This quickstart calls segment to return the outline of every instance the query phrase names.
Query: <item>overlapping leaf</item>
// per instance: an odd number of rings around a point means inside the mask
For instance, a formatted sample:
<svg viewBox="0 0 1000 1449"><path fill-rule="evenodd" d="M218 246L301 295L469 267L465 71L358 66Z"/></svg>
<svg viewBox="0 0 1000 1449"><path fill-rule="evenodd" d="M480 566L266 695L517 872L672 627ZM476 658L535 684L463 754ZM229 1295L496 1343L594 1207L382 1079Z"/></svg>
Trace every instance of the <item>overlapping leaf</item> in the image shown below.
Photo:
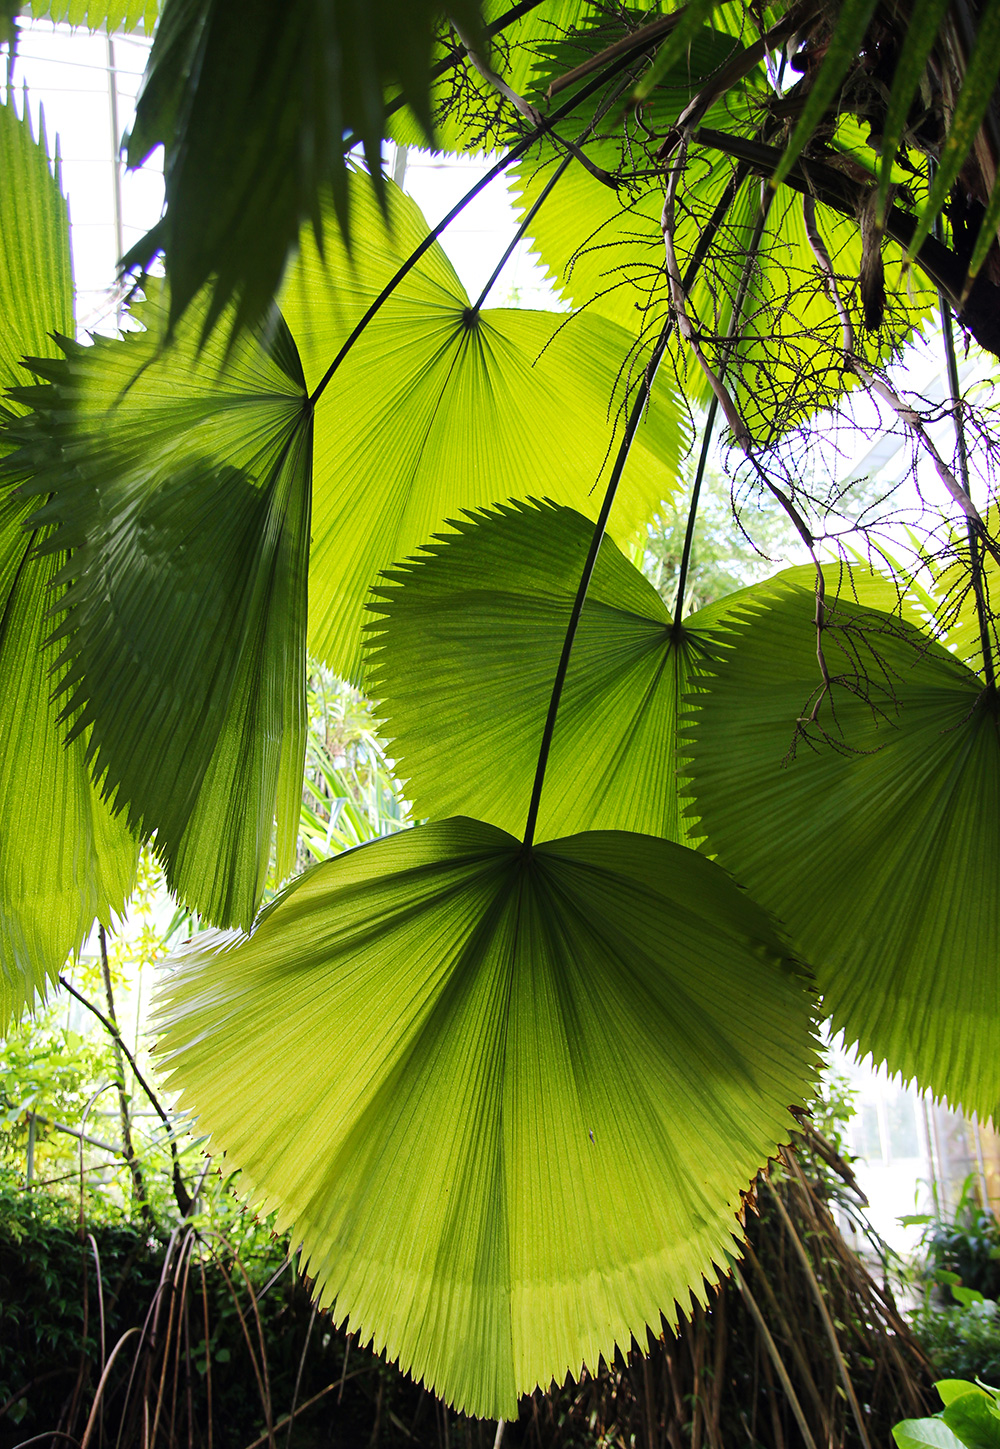
<svg viewBox="0 0 1000 1449"><path fill-rule="evenodd" d="M552 684L594 525L572 509L537 503L481 513L388 574L371 608L382 616L371 628L367 686L380 705L397 768L419 815L436 817L471 812L515 834L522 833ZM610 540L604 538L576 637L547 768L538 826L543 837L580 829L630 829L682 841L688 838L677 780L677 728L683 693L711 661L716 630L741 593L692 615L676 630L659 595Z"/></svg>
<svg viewBox="0 0 1000 1449"><path fill-rule="evenodd" d="M269 908L250 939L229 947L202 938L166 981L159 1026L171 1083L260 1199L293 1226L324 1301L360 1335L461 1408L480 1416L514 1416L518 1394L611 1354L701 1289L731 1246L740 1192L789 1129L787 1110L808 1091L812 1057L808 998L767 918L711 861L669 842L625 833L593 833L538 845L526 858L516 840L484 823L455 819L402 832L313 868Z"/></svg>
<svg viewBox="0 0 1000 1449"><path fill-rule="evenodd" d="M239 0L165 0L127 148L130 166L140 165L157 145L164 145L165 217L128 255L126 266L146 265L159 249L165 251L171 287L171 322L175 322L202 289L210 285L212 297L202 321L208 329L234 301L233 327L263 321L304 222L320 227L320 197L332 187L342 225L348 225L345 133L360 139L377 185L381 177L380 147L385 125L384 89L395 80L429 134L430 47L440 11L434 0L376 0L360 6L345 0L303 0L283 6ZM474 37L480 30L479 0L459 0L450 10Z"/></svg>
<svg viewBox="0 0 1000 1449"><path fill-rule="evenodd" d="M364 598L380 571L416 548L460 508L487 505L539 492L596 514L614 437L616 382L632 341L624 330L601 318L507 309L474 310L443 251L435 243L372 321L317 404L309 647L342 674L355 673L359 664ZM282 295L282 308L302 355L306 381L315 388L350 331L402 262L428 234L418 208L394 186L389 191L391 230L387 230L363 178L358 177L352 198L357 249L352 263L331 229L322 261L308 238ZM675 398L664 381L656 404L640 427L621 486L613 526L618 539L626 540L676 487L676 467L687 436Z"/></svg>
<svg viewBox="0 0 1000 1449"><path fill-rule="evenodd" d="M523 828L555 672L594 526L566 507L533 502L472 514L409 561L386 573L373 599L366 667L368 691L378 699L397 768L418 815L437 817L468 811L517 835ZM678 729L688 693L710 667L728 615L772 587L815 590L812 565L788 570L771 583L736 592L686 617L678 629L653 586L604 538L576 636L547 767L539 821L542 836L582 829L631 829L686 843L693 838L678 766ZM893 583L861 568L848 572L829 569L828 590L893 611L899 602Z"/></svg>
<svg viewBox="0 0 1000 1449"><path fill-rule="evenodd" d="M751 893L784 921L803 956L810 961L834 1025L892 1069L988 1117L1000 1101L1000 982L996 957L1000 902L996 877L1000 832L995 804L1000 783L997 705L971 670L912 624L839 600L821 639L833 689L821 699L812 596L792 588L782 597L762 600L732 631L730 644L693 703L689 732L690 770L699 824L709 848ZM808 722L819 700L816 724Z"/></svg>
<svg viewBox="0 0 1000 1449"><path fill-rule="evenodd" d="M0 484L0 737L5 742L0 760L0 1031L44 990L71 951L81 946L96 917L109 925L112 911L121 909L134 877L136 849L123 822L114 820L89 779L83 738L67 746L51 696L60 676L52 672L57 652L46 644L53 625L48 610L59 599L50 586L61 561L55 554L40 559L34 550L45 535L24 527L31 508L8 480ZM0 173L6 179L0 243L0 388L24 381L21 356L54 351L48 332L72 328L73 294L66 206L48 163L43 136L36 142L27 121L19 119L11 106L0 106ZM20 409L6 397L0 405L0 454L10 452L8 431Z"/></svg>
<svg viewBox="0 0 1000 1449"><path fill-rule="evenodd" d="M279 318L268 331L245 334L225 361L221 340L197 352L201 318L190 314L171 347L163 348L167 311L161 298L140 308L147 331L84 348L65 342L66 360L41 368L57 385L28 395L40 410L38 444L27 443L20 458L36 471L29 490L48 498L35 518L57 526L51 546L73 549L72 564L64 572L65 707L76 736L89 728L87 749L99 779L136 830L155 837L173 890L215 922L249 924L258 904L270 853L276 814L278 872L288 872L294 852L305 740L305 627L310 498L311 428L296 350Z"/></svg>
<svg viewBox="0 0 1000 1449"><path fill-rule="evenodd" d="M432 245L312 408L306 397L306 375L314 387L368 303L427 232L419 212L395 190L389 233L362 177L356 179L356 235L366 248L352 263L331 230L324 262L306 245L284 296L296 340L277 316L229 350L224 328L202 345L202 317L193 310L170 340L165 301L148 301L138 314L148 330L84 349L66 343L67 360L46 370L53 385L24 394L36 409L21 463L34 469L33 492L51 496L37 518L59 526L58 544L76 549L64 634L71 670L64 682L79 731L88 728L95 766L135 827L156 837L174 889L216 923L250 923L261 891L277 813L279 874L292 861L303 745L303 636L308 565L315 647L343 674L357 665L365 595L381 568L412 548L457 508L528 490L536 468L546 470L556 494L584 503L607 457L613 431L606 414L626 341L607 323L582 320L556 338L560 316L509 311L475 315L440 248ZM632 529L672 487L682 431L669 407L642 428L635 466L623 486L624 517ZM537 432L539 387L558 410L553 424Z"/></svg>

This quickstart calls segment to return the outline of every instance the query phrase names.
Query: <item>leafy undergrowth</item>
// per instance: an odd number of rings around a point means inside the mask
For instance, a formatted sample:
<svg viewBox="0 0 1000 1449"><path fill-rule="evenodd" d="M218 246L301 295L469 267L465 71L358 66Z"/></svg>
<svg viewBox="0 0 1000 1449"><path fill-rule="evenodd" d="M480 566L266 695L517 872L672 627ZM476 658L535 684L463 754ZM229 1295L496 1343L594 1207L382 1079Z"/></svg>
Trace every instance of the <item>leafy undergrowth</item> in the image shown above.
<svg viewBox="0 0 1000 1449"><path fill-rule="evenodd" d="M980 1302L973 1301L967 1306L947 1307L923 1306L913 1316L912 1322L915 1335L942 1378L975 1380L980 1379L991 1384L1000 1384L1000 1312L996 1301L985 1299Z"/></svg>
<svg viewBox="0 0 1000 1449"><path fill-rule="evenodd" d="M417 1446L421 1449L490 1449L496 1425L459 1417L315 1311L285 1241L244 1212L223 1232L217 1220L190 1218L171 1233L153 1233L118 1212L91 1202L81 1231L78 1203L24 1187L11 1175L0 1176L0 1449L58 1430L62 1443L167 1449L333 1449L337 1446ZM850 1174L835 1152L808 1129L796 1152L759 1182L747 1212L748 1247L737 1271L672 1332L560 1387L522 1398L518 1420L505 1426L504 1449L617 1446L723 1449L741 1442L774 1449L799 1442L796 1407L819 1442L843 1449L862 1443L844 1376L872 1443L886 1441L892 1422L931 1411L931 1367L880 1287L841 1238L831 1213L838 1165Z"/></svg>
<svg viewBox="0 0 1000 1449"><path fill-rule="evenodd" d="M915 1276L923 1298L911 1315L913 1332L942 1378L1000 1384L1000 1226L992 1211L980 1205L976 1180L970 1177L950 1218L930 1216L910 1220L923 1223L922 1249Z"/></svg>

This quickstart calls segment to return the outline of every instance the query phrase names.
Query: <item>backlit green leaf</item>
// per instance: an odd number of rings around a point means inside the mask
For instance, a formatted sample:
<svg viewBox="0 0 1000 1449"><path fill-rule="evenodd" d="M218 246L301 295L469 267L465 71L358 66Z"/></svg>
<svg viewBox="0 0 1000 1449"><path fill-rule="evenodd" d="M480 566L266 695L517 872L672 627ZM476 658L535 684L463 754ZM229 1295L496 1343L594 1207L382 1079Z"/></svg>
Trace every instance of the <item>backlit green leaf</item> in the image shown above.
<svg viewBox="0 0 1000 1449"><path fill-rule="evenodd" d="M365 599L379 572L418 547L461 508L488 505L540 491L596 515L613 451L621 389L615 387L632 342L624 330L600 318L497 308L475 313L443 250L434 244L372 321L317 404L312 557L310 579L310 649L342 674L354 674L359 664ZM428 231L418 208L395 187L389 189L390 232L386 230L364 178L355 177L352 204L357 245L352 262L332 228L327 230L323 261L308 237L280 301L301 354L308 386L316 387L360 316ZM676 470L688 431L665 375L654 407L639 428L611 524L616 537L625 542L677 486Z"/></svg>
<svg viewBox="0 0 1000 1449"><path fill-rule="evenodd" d="M758 177L744 178L721 218L717 213L733 180L737 165L708 146L691 144L676 219L675 247L681 274L704 252L688 294L688 311L708 361L717 373L725 367L726 383L755 442L768 446L798 420L834 403L858 379L843 366L842 323L810 245L802 214L802 198L785 187L771 199L763 227L757 235L764 185ZM569 302L613 319L632 333L659 328L669 313L662 230L663 188L650 185L633 143L616 135L585 146L589 158L622 181L617 193L580 166L571 167L555 186L529 227L533 248ZM863 252L857 223L820 204L816 208L818 228L832 262L853 327L855 350L870 368L884 365L938 299L911 271L904 275L902 247L884 244L886 311L878 333L867 331L857 281ZM761 93L753 75L720 99L704 119L707 126L751 139L757 138ZM549 144L512 168L522 214L534 203L561 157ZM675 334L667 353L687 398L706 405L713 394L687 346ZM671 125L692 89L678 80L677 88L654 97L647 121L658 133ZM741 324L734 330L733 309L750 252L756 259L746 279ZM702 64L708 65L725 38L705 48Z"/></svg>
<svg viewBox="0 0 1000 1449"><path fill-rule="evenodd" d="M371 628L367 689L378 699L398 771L419 815L439 817L462 811L475 814L515 834L522 834L554 677L594 524L569 508L537 503L480 513L388 574L371 608L382 616ZM711 660L715 627L741 594L689 616L676 634L662 599L608 537L604 539L576 637L549 758L538 826L543 837L580 829L629 829L685 841L687 833L677 790L677 724L683 692Z"/></svg>
<svg viewBox="0 0 1000 1449"><path fill-rule="evenodd" d="M106 29L109 33L134 31L141 28L147 35L152 35L160 10L160 0L31 0L30 9L33 17L45 16L55 22L78 26L86 26L92 30Z"/></svg>
<svg viewBox="0 0 1000 1449"><path fill-rule="evenodd" d="M0 1032L42 993L62 967L69 953L83 944L96 917L108 925L122 906L133 881L137 849L121 820L115 821L90 781L83 738L67 746L51 696L60 676L52 672L58 652L47 643L54 624L48 612L58 598L51 583L65 556L38 557L34 549L43 536L25 527L32 504L16 494L16 479L0 481L0 738L5 742L0 760ZM0 173L4 178L3 222L0 232L0 387L25 382L22 355L55 352L49 332L73 330L73 293L66 205L48 162L44 143L9 105L0 106ZM7 397L0 404L0 455L10 451L9 429L21 408Z"/></svg>
<svg viewBox="0 0 1000 1449"><path fill-rule="evenodd" d="M544 0L525 9L509 0L484 0L482 11L487 34L493 38L486 54L490 67L515 94L530 96L536 69L550 51L580 26L600 17L597 0ZM457 65L450 65L431 83L429 107L433 123L434 149L443 151L478 154L503 148L512 141L514 127L522 117L479 72L463 51ZM386 133L399 143L426 148L427 131L408 106L390 116ZM435 40L434 66L453 59L455 35L450 31Z"/></svg>
<svg viewBox="0 0 1000 1449"><path fill-rule="evenodd" d="M642 101L648 98L657 84L682 60L703 24L708 21L719 0L689 0L682 10L678 24L660 46L652 64L634 89L633 96L636 101Z"/></svg>
<svg viewBox="0 0 1000 1449"><path fill-rule="evenodd" d="M788 1111L808 1091L813 1059L808 996L765 915L712 862L682 847L637 834L595 833L537 845L526 858L517 841L486 823L459 818L402 832L314 867L268 909L250 939L234 944L199 937L164 985L159 1025L170 1081L253 1191L299 1239L322 1301L376 1348L468 1413L513 1417L518 1394L606 1357L696 1295L731 1250L740 1192L791 1126Z"/></svg>
<svg viewBox="0 0 1000 1449"><path fill-rule="evenodd" d="M998 715L976 675L938 644L901 619L839 600L821 637L833 691L821 699L813 597L793 588L782 597L764 599L732 628L731 644L693 704L689 735L693 794L706 845L752 894L784 921L798 949L815 969L825 1008L849 1039L894 1070L988 1117L1000 1103L1000 1018L996 958L1000 897L994 885L1000 833L995 801L1000 782ZM819 701L817 723L807 721Z"/></svg>
<svg viewBox="0 0 1000 1449"><path fill-rule="evenodd" d="M438 817L466 811L519 835L523 830L553 681L594 524L569 508L534 502L471 515L385 576L373 599L366 672L368 692L378 700L395 765L418 816ZM760 592L738 591L685 617L679 631L654 588L606 536L601 547L572 652L547 766L539 819L543 836L583 829L630 829L691 844L688 797L678 773L678 728L688 692L711 665L728 615ZM832 569L828 587L892 609L898 600L893 584L860 568L842 576ZM814 589L815 571L810 565L780 574L774 584Z"/></svg>

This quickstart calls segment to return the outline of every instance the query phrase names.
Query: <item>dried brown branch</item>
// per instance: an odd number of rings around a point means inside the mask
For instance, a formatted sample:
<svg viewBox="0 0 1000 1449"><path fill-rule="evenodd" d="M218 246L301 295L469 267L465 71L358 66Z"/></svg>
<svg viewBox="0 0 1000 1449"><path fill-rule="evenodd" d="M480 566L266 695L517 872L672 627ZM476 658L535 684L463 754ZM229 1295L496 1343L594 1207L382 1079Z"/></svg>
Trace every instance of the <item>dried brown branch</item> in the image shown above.
<svg viewBox="0 0 1000 1449"><path fill-rule="evenodd" d="M668 35L679 23L687 7L682 7L674 13L660 17L610 45L600 52L552 81L547 90L547 97L551 99L565 89L601 68L609 62L623 55L641 51Z"/></svg>

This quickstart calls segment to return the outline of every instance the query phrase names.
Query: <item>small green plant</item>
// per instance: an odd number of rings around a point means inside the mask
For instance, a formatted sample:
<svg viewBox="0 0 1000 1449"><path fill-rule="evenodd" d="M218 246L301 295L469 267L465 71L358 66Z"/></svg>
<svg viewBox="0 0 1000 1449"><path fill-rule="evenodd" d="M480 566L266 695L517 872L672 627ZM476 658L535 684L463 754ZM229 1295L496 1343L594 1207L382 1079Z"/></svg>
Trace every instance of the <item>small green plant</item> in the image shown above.
<svg viewBox="0 0 1000 1449"><path fill-rule="evenodd" d="M933 1302L932 1294L928 1291L922 1304L911 1316L911 1325L918 1342L941 1374L957 1378L975 1377L978 1373L990 1381L1000 1381L1000 1311L996 1302L985 1298L977 1291L955 1283L949 1286L960 1301L954 1306L941 1307Z"/></svg>
<svg viewBox="0 0 1000 1449"><path fill-rule="evenodd" d="M942 1288L952 1301L965 1303L956 1288L973 1290L991 1300L1000 1299L1000 1225L991 1210L979 1203L974 1175L970 1175L965 1182L957 1205L949 1220L928 1217L923 1238L924 1276Z"/></svg>
<svg viewBox="0 0 1000 1449"><path fill-rule="evenodd" d="M973 1382L962 1379L942 1379L935 1385L944 1406L940 1412L930 1417L905 1420L894 1426L893 1433L898 1449L1000 1449L1000 1391L977 1379Z"/></svg>

